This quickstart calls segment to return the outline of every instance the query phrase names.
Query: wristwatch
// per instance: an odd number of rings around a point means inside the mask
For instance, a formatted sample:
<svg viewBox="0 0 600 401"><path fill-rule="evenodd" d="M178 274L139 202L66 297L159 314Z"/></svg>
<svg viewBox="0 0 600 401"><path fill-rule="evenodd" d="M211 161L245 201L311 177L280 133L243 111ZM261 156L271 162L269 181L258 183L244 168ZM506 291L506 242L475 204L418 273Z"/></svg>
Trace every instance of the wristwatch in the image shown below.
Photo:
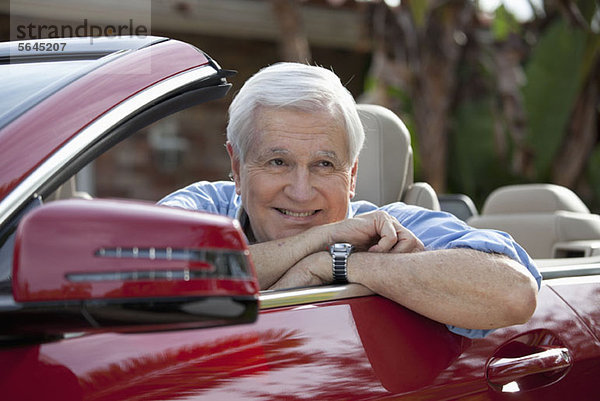
<svg viewBox="0 0 600 401"><path fill-rule="evenodd" d="M331 245L330 246L329 251L332 257L332 263L333 279L334 283L347 283L347 262L348 258L353 250L353 246L348 243L336 243Z"/></svg>

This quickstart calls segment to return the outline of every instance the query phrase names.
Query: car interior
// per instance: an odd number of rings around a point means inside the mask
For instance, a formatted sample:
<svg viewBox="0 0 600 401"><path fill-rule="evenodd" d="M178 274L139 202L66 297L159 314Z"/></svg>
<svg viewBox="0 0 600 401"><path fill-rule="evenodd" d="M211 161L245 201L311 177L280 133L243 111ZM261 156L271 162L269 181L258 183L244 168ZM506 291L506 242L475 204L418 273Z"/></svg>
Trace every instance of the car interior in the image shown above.
<svg viewBox="0 0 600 401"><path fill-rule="evenodd" d="M480 214L470 198L463 194L436 194L432 187L426 183L413 182L413 165L410 135L405 125L395 113L381 106L360 104L357 108L365 130L365 144L360 157L357 182L356 199L367 200L379 205L397 201L452 213L473 227L500 230L509 233L526 249L532 258L539 260L540 267L553 264L548 259L600 257L600 216L592 213L578 196L571 189L551 184L525 184L502 187L489 194Z"/></svg>
<svg viewBox="0 0 600 401"><path fill-rule="evenodd" d="M358 104L357 108L365 131L365 143L360 155L357 175L356 200L366 200L378 205L382 205L398 201L413 205L421 206L433 210L440 210L440 205L436 193L429 184L422 182L413 182L413 153L410 134L405 125L399 117L389 109L378 105Z"/></svg>
<svg viewBox="0 0 600 401"><path fill-rule="evenodd" d="M74 175L64 183L54 192L48 197L45 201L49 202L61 199L70 199L74 198L79 199L92 199L92 196L86 192L77 189L76 179L76 175Z"/></svg>
<svg viewBox="0 0 600 401"><path fill-rule="evenodd" d="M588 257L600 254L600 216L593 214L575 193L565 187L549 184L528 184L502 187L492 192L486 200L479 216L474 216L468 220L469 225L479 228L492 228L508 232L526 249L532 258L537 259L576 257Z"/></svg>

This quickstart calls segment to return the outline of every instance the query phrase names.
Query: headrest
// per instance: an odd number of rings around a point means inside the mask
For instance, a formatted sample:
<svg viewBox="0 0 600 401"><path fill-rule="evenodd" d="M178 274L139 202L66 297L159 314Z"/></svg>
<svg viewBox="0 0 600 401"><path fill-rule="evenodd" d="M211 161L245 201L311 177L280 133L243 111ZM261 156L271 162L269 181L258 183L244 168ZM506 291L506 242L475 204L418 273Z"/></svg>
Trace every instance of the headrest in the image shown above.
<svg viewBox="0 0 600 401"><path fill-rule="evenodd" d="M390 110L382 106L360 104L356 106L365 131L365 144L361 152L359 159L357 178L356 199L369 201L378 205L382 205L398 201L407 187L413 183L412 156L412 149L410 143L410 135L407 128L398 116Z"/></svg>
<svg viewBox="0 0 600 401"><path fill-rule="evenodd" d="M486 200L482 210L482 215L505 214L536 213L552 213L556 211L566 211L582 213L590 213L589 209L577 195L569 189L561 186L550 184L527 184L501 187L492 192Z"/></svg>

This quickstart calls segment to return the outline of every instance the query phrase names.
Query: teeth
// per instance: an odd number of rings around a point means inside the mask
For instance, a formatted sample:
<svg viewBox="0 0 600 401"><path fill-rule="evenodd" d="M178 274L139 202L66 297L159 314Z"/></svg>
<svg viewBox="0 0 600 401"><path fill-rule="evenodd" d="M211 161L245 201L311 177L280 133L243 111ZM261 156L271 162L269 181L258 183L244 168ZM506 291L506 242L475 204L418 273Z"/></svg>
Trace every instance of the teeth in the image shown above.
<svg viewBox="0 0 600 401"><path fill-rule="evenodd" d="M280 212L286 215L293 217L307 217L315 213L315 211L299 213L293 212L289 210L283 209L278 209Z"/></svg>

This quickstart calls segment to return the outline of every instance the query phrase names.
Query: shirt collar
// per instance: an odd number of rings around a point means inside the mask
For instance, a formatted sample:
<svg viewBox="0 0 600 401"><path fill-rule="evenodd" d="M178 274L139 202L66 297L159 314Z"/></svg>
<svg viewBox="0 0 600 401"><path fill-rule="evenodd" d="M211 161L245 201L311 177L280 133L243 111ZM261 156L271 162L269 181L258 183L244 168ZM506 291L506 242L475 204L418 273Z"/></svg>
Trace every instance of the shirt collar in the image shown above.
<svg viewBox="0 0 600 401"><path fill-rule="evenodd" d="M251 227L249 218L242 205L240 205L236 214L236 219L239 221L243 231L247 238L249 244L253 244L257 242L255 238Z"/></svg>

